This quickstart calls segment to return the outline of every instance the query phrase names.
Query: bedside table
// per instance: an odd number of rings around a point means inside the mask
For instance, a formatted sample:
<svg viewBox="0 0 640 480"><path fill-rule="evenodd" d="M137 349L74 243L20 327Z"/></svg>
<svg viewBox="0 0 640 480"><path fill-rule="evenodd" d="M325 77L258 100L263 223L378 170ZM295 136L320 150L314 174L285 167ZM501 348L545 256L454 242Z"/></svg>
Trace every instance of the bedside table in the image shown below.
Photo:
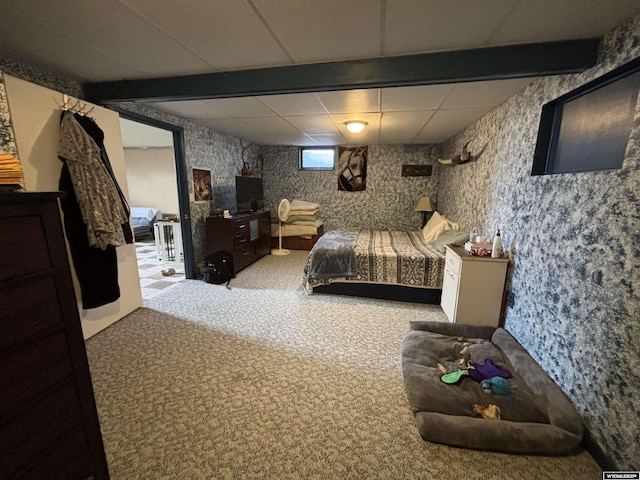
<svg viewBox="0 0 640 480"><path fill-rule="evenodd" d="M486 325L497 327L499 323L508 262L508 258L496 258L476 256L471 256L462 246L446 245L445 267L441 299L441 306L450 322L469 324Z"/></svg>

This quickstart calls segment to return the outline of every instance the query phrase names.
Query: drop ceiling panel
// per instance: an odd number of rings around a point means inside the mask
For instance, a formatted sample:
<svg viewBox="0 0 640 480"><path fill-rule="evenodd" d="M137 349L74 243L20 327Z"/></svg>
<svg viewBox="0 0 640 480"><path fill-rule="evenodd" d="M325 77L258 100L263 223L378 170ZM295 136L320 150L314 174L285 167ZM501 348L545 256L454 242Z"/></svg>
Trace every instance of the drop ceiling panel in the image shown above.
<svg viewBox="0 0 640 480"><path fill-rule="evenodd" d="M385 55L391 55L468 48L478 48L484 45L490 34L499 24L515 3L511 0L484 0L480 2L476 0L387 0L387 10L385 30Z"/></svg>
<svg viewBox="0 0 640 480"><path fill-rule="evenodd" d="M492 108L476 108L472 109L448 110L442 110L436 111L429 121L424 129L418 134L414 143L441 143L457 133L490 111Z"/></svg>
<svg viewBox="0 0 640 480"><path fill-rule="evenodd" d="M326 112L324 107L317 95L314 93L301 93L299 94L271 95L259 97L260 101L279 115L283 116L294 115L302 115L325 114Z"/></svg>
<svg viewBox="0 0 640 480"><path fill-rule="evenodd" d="M338 131L329 115L301 115L299 116L286 116L286 120L309 135L322 134L330 134L337 133Z"/></svg>
<svg viewBox="0 0 640 480"><path fill-rule="evenodd" d="M403 87L385 88L381 90L381 108L383 112L398 111L432 110L438 107L454 85L448 84L432 85L409 87Z"/></svg>
<svg viewBox="0 0 640 480"><path fill-rule="evenodd" d="M441 105L441 109L451 109L495 106L500 104L523 89L532 82L536 78L527 78L523 79L515 79L465 83L455 84Z"/></svg>
<svg viewBox="0 0 640 480"><path fill-rule="evenodd" d="M160 102L148 103L149 106L161 109L181 117L197 120L206 119L231 118L227 113L215 108L215 107L211 100L206 100L202 101L188 101Z"/></svg>
<svg viewBox="0 0 640 480"><path fill-rule="evenodd" d="M338 133L334 134L322 135L312 135L308 136L318 145L325 146L333 146L346 143L346 139Z"/></svg>
<svg viewBox="0 0 640 480"><path fill-rule="evenodd" d="M296 136L301 134L301 131L280 117L261 117L257 118L248 118L242 119L244 122L265 133L276 136Z"/></svg>
<svg viewBox="0 0 640 480"><path fill-rule="evenodd" d="M207 70L211 67L184 47L136 14L119 2L78 2L70 0L62 0L54 2L45 2L33 0L3 0L3 5L9 5L12 10L63 34L87 47L87 57L95 50L131 66L131 78L135 75L139 78L151 75L186 74ZM58 56L65 53L58 51ZM139 71L146 73L140 76Z"/></svg>
<svg viewBox="0 0 640 480"><path fill-rule="evenodd" d="M177 39L190 50L218 70L231 70L247 68L247 64L258 67L289 64L291 61L247 2L243 1L192 1L186 3L182 0L124 0L130 5L159 26L170 35Z"/></svg>
<svg viewBox="0 0 640 480"><path fill-rule="evenodd" d="M380 55L380 2L376 0L363 0L295 1L253 0L255 5L266 20L272 30L296 63L318 62L334 60L343 60L374 57Z"/></svg>
<svg viewBox="0 0 640 480"><path fill-rule="evenodd" d="M264 135L264 132L250 125L239 119L234 119L231 118L227 119L223 119L201 120L198 122L213 129L239 138L243 137L246 138L252 138L253 136Z"/></svg>
<svg viewBox="0 0 640 480"><path fill-rule="evenodd" d="M228 116L237 118L264 117L274 116L276 114L263 103L258 100L254 97L239 97L237 98L227 98L207 100L207 103L212 110Z"/></svg>
<svg viewBox="0 0 640 480"><path fill-rule="evenodd" d="M265 135L256 135L247 139L252 143L258 145L272 145L277 146L282 145L305 146L317 146L317 143L306 136L301 134L299 135L287 136Z"/></svg>
<svg viewBox="0 0 640 480"><path fill-rule="evenodd" d="M18 14L0 5L0 29L2 33L2 45L0 49L13 56L28 59L33 63L49 68L56 72L60 72L87 81L98 81L105 79L121 78L128 75L138 76L143 75L141 71L122 62L117 59L75 41L63 33Z"/></svg>
<svg viewBox="0 0 640 480"><path fill-rule="evenodd" d="M598 37L618 25L626 18L640 12L640 3L636 0L617 0L604 3L600 1L588 0L537 0L519 2L503 24L498 27L491 37L491 44L499 45L503 44L551 41L561 39Z"/></svg>
<svg viewBox="0 0 640 480"><path fill-rule="evenodd" d="M380 141L383 144L407 144L411 143L434 113L433 111L419 111L417 112L386 112L382 115Z"/></svg>
<svg viewBox="0 0 640 480"><path fill-rule="evenodd" d="M351 113L380 112L379 89L358 89L356 90L326 92L321 92L317 94L328 112L332 114ZM360 119L358 118L348 118L347 120Z"/></svg>

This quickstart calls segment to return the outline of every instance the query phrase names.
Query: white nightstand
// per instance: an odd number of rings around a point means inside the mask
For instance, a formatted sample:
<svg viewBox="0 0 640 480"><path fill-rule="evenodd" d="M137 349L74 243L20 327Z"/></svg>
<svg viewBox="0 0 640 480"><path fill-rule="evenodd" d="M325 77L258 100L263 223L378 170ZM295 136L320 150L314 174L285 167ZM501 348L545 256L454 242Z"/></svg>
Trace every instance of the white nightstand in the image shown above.
<svg viewBox="0 0 640 480"><path fill-rule="evenodd" d="M508 262L508 258L496 258L472 256L461 246L446 245L445 268L441 299L441 306L450 322L483 325L498 326L501 309Z"/></svg>

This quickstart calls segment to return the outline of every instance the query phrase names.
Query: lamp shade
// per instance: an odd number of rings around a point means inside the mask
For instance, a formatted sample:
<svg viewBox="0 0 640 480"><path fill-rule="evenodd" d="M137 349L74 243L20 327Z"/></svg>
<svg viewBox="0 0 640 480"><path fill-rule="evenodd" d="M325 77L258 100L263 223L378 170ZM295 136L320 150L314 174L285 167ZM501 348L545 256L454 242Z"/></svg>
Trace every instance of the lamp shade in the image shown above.
<svg viewBox="0 0 640 480"><path fill-rule="evenodd" d="M430 197L426 196L425 197L421 197L414 211L429 212L434 211L434 209L430 199Z"/></svg>

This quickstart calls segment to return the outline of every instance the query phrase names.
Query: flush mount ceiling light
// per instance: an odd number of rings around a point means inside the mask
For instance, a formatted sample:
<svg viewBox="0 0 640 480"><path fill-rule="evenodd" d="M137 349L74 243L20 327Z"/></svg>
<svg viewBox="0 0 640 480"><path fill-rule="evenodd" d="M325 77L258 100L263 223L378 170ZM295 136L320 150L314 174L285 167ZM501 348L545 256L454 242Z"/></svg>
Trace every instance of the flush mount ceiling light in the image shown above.
<svg viewBox="0 0 640 480"><path fill-rule="evenodd" d="M348 130L352 133L359 133L364 130L364 129L368 123L364 121L346 121L348 122L344 122L344 124Z"/></svg>

